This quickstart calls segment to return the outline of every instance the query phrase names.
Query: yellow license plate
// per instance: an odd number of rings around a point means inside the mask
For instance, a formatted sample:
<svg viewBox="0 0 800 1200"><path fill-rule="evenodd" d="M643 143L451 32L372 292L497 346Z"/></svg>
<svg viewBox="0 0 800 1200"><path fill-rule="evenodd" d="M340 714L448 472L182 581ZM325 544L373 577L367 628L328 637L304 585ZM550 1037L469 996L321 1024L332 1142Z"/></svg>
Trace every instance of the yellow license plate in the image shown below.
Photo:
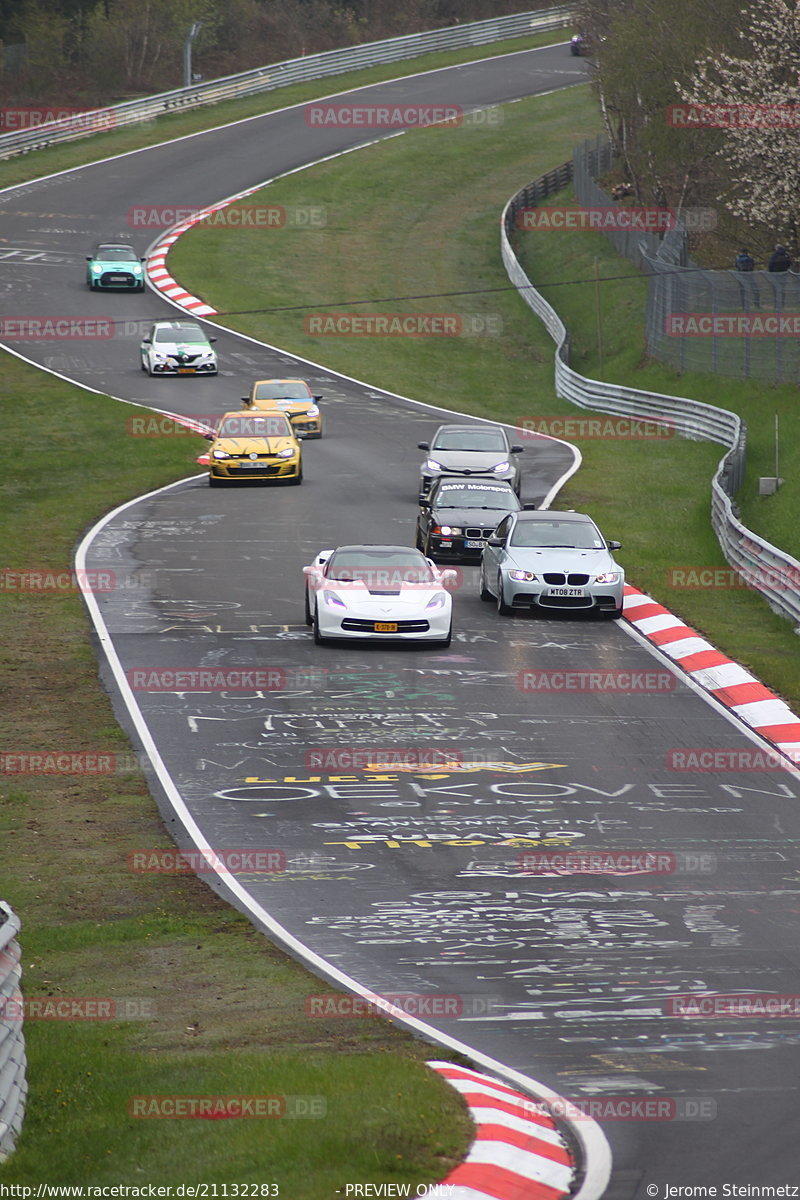
<svg viewBox="0 0 800 1200"><path fill-rule="evenodd" d="M374 622L374 631L383 633L396 632L398 631L398 627L397 623L384 623Z"/></svg>
<svg viewBox="0 0 800 1200"><path fill-rule="evenodd" d="M182 373L195 373L195 368L178 368L177 373L181 374Z"/></svg>

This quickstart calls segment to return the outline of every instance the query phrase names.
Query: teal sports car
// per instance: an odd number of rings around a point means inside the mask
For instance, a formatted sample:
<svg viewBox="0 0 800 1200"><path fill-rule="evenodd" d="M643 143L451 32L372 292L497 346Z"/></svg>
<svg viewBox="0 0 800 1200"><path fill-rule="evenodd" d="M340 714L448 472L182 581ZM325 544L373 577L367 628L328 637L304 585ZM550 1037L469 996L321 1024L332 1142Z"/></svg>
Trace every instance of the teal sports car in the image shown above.
<svg viewBox="0 0 800 1200"><path fill-rule="evenodd" d="M95 248L93 254L87 256L86 283L93 290L145 290L143 261L130 246L122 244L100 243Z"/></svg>

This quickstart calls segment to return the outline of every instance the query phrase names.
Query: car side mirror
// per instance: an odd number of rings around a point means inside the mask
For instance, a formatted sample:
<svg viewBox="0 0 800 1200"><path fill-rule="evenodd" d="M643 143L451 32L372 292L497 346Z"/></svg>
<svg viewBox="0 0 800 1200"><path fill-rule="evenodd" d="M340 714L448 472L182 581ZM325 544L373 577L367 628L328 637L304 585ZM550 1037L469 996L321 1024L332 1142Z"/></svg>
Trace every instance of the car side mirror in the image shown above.
<svg viewBox="0 0 800 1200"><path fill-rule="evenodd" d="M459 580L459 572L452 569L447 569L443 571L442 570L440 578L442 584L445 588L456 585Z"/></svg>
<svg viewBox="0 0 800 1200"><path fill-rule="evenodd" d="M150 338L144 338L142 342L143 345L152 345L152 339Z"/></svg>
<svg viewBox="0 0 800 1200"><path fill-rule="evenodd" d="M317 402L321 401L323 399L323 395L314 395L313 398L314 401Z"/></svg>
<svg viewBox="0 0 800 1200"><path fill-rule="evenodd" d="M86 256L86 261L92 261L92 257L94 256Z"/></svg>
<svg viewBox="0 0 800 1200"><path fill-rule="evenodd" d="M430 442L418 442L418 448L422 450L430 450Z"/></svg>
<svg viewBox="0 0 800 1200"><path fill-rule="evenodd" d="M425 497L426 498L420 498L418 502L420 509L431 509L431 502L429 498Z"/></svg>
<svg viewBox="0 0 800 1200"><path fill-rule="evenodd" d="M252 404L251 398L249 396L241 397L242 404L248 407Z"/></svg>
<svg viewBox="0 0 800 1200"><path fill-rule="evenodd" d="M519 454L524 453L524 447L517 445L511 445L511 454Z"/></svg>
<svg viewBox="0 0 800 1200"><path fill-rule="evenodd" d="M207 432L202 434L203 438L210 441L214 441L216 437L215 433Z"/></svg>
<svg viewBox="0 0 800 1200"><path fill-rule="evenodd" d="M217 339L215 336L208 338L209 343L214 343L218 340Z"/></svg>
<svg viewBox="0 0 800 1200"><path fill-rule="evenodd" d="M505 539L493 536L492 536L487 539L487 545L493 547L497 548L505 546Z"/></svg>
<svg viewBox="0 0 800 1200"><path fill-rule="evenodd" d="M315 573L317 568L308 565L303 567L303 572L304 576L309 577Z"/></svg>
<svg viewBox="0 0 800 1200"><path fill-rule="evenodd" d="M609 549L613 550L617 550L621 548L621 542L616 540L609 540L608 545Z"/></svg>
<svg viewBox="0 0 800 1200"><path fill-rule="evenodd" d="M522 511L531 511L537 509L537 505L534 503L526 503L522 505Z"/></svg>

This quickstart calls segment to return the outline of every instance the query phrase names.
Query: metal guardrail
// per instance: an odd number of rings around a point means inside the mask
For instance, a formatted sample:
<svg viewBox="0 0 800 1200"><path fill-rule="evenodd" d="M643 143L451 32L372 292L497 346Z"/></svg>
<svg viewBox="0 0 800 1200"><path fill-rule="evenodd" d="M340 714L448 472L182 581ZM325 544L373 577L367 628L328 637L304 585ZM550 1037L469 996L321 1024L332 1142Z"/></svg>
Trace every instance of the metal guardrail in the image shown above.
<svg viewBox="0 0 800 1200"><path fill-rule="evenodd" d="M564 187L572 177L573 165L570 161L518 191L507 203L501 217L501 255L509 278L525 302L542 321L555 342L555 393L577 406L617 415L668 422L687 439L712 441L727 447L711 483L711 523L727 562L764 596L774 611L792 621L800 633L800 562L744 527L734 509L733 498L744 480L746 456L746 425L736 413L682 397L649 392L583 377L569 366L569 337L562 319L530 281L512 248L511 236L516 227L517 213L532 202Z"/></svg>
<svg viewBox="0 0 800 1200"><path fill-rule="evenodd" d="M26 1059L23 1030L20 983L21 977L20 957L21 953L17 937L20 926L19 919L7 905L0 901L0 1163L13 1152L22 1124L27 1093L26 1075Z"/></svg>
<svg viewBox="0 0 800 1200"><path fill-rule="evenodd" d="M172 112L214 104L227 99L245 97L300 82L311 81L360 68L401 61L431 52L473 47L493 42L563 28L574 19L574 5L562 5L548 9L515 14L316 54L272 64L246 72L45 123L35 128L0 135L0 160L63 142L71 141L113 128L132 125Z"/></svg>

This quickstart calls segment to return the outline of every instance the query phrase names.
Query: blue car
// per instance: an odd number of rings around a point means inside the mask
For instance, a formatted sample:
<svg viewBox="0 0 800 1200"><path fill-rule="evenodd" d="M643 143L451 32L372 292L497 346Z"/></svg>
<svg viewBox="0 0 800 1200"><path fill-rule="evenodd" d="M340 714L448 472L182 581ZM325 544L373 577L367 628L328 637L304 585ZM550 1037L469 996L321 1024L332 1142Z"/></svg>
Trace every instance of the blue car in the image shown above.
<svg viewBox="0 0 800 1200"><path fill-rule="evenodd" d="M92 255L87 256L86 283L93 290L145 290L143 261L131 247L123 244L101 243L96 246Z"/></svg>

